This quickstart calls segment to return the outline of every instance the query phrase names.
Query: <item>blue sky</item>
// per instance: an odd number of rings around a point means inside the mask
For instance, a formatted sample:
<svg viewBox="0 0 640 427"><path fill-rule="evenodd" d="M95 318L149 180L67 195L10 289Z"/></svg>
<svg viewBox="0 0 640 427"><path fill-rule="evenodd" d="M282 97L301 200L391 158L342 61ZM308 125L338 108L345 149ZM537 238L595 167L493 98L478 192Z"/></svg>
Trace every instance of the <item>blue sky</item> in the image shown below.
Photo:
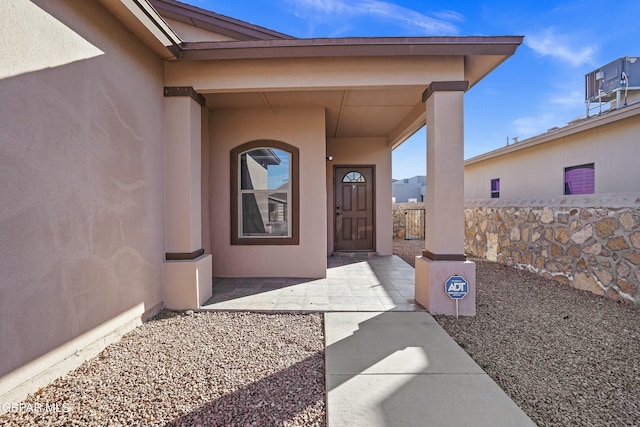
<svg viewBox="0 0 640 427"><path fill-rule="evenodd" d="M585 113L583 75L622 56L640 56L640 24L640 0L620 0L613 2L590 0L549 1L545 0L473 0L469 1L367 0L182 0L194 5L300 38L370 36L436 36L445 35L478 36L524 35L525 41L512 57L465 94L465 159L505 146L507 137L523 139L543 133L551 127L560 127ZM393 152L393 177L397 179L425 174L426 138L424 128Z"/></svg>

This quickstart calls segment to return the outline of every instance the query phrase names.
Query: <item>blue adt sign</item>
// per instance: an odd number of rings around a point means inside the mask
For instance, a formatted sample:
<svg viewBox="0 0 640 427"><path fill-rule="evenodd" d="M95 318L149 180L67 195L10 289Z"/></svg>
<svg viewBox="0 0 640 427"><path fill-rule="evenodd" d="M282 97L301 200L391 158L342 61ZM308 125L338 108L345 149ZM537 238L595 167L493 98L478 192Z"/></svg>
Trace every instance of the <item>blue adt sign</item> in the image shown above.
<svg viewBox="0 0 640 427"><path fill-rule="evenodd" d="M445 283L445 291L448 296L453 299L462 299L468 294L469 290L469 286L467 281L462 276L454 275L449 278Z"/></svg>

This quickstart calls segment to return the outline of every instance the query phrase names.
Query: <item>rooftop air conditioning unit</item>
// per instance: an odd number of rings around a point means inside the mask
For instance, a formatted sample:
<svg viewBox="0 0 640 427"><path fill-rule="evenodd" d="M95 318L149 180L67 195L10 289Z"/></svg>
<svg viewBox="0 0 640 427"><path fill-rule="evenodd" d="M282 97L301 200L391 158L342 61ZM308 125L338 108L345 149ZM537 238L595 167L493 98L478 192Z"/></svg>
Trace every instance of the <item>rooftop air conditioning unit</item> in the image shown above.
<svg viewBox="0 0 640 427"><path fill-rule="evenodd" d="M585 101L587 105L587 116L589 112L589 105L596 102L600 104L608 102L616 101L615 108L619 108L626 103L627 92L631 90L640 90L640 58L627 56L615 60L585 75ZM624 96L624 103L620 102Z"/></svg>

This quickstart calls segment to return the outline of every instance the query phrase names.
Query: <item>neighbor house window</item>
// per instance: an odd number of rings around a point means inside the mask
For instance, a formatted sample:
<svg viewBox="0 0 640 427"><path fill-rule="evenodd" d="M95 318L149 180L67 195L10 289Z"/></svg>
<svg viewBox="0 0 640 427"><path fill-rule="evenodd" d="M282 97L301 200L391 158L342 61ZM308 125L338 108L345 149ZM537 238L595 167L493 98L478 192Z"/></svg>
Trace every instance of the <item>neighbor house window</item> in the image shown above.
<svg viewBox="0 0 640 427"><path fill-rule="evenodd" d="M500 194L500 179L491 179L491 198L499 198Z"/></svg>
<svg viewBox="0 0 640 427"><path fill-rule="evenodd" d="M299 171L298 148L279 141L260 140L247 143L235 148L231 152L231 243L235 245L266 245L281 244L294 245L299 243Z"/></svg>
<svg viewBox="0 0 640 427"><path fill-rule="evenodd" d="M589 194L594 194L594 163L593 163L576 166L564 168L564 195Z"/></svg>

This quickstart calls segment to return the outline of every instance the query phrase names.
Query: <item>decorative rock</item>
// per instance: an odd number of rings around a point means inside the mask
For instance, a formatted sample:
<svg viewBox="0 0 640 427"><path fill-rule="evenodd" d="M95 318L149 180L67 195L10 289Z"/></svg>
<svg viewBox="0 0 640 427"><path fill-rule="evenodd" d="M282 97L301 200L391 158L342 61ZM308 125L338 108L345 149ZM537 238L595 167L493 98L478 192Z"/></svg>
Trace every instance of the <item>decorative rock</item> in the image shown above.
<svg viewBox="0 0 640 427"><path fill-rule="evenodd" d="M499 250L498 237L498 233L487 233L487 241L486 256L488 260L493 261L497 261L497 257Z"/></svg>
<svg viewBox="0 0 640 427"><path fill-rule="evenodd" d="M624 211L626 212L621 213L619 217L619 221L625 231L631 231L638 225L634 217L633 213L629 211Z"/></svg>
<svg viewBox="0 0 640 427"><path fill-rule="evenodd" d="M573 282L574 287L578 289L586 290L598 295L604 295L604 291L592 277L587 274L583 272L579 272L574 275Z"/></svg>
<svg viewBox="0 0 640 427"><path fill-rule="evenodd" d="M602 284L602 285L606 287L610 286L613 280L613 276L612 275L608 270L598 269L594 269L593 271Z"/></svg>
<svg viewBox="0 0 640 427"><path fill-rule="evenodd" d="M540 218L540 221L545 224L551 224L554 220L554 213L552 209L548 207L544 207Z"/></svg>
<svg viewBox="0 0 640 427"><path fill-rule="evenodd" d="M580 209L579 217L583 220L589 219L592 215L588 210L584 209Z"/></svg>
<svg viewBox="0 0 640 427"><path fill-rule="evenodd" d="M573 246L570 246L567 252L572 258L577 259L580 257L581 253L580 247L576 245L571 245Z"/></svg>
<svg viewBox="0 0 640 427"><path fill-rule="evenodd" d="M636 251L632 251L622 256L634 265L639 266L640 264L640 253Z"/></svg>
<svg viewBox="0 0 640 427"><path fill-rule="evenodd" d="M569 237L568 232L566 228L556 228L555 231L555 241L560 243L564 245L568 243L569 241Z"/></svg>
<svg viewBox="0 0 640 427"><path fill-rule="evenodd" d="M517 227L513 227L511 230L510 235L511 242L520 241L521 236L520 229Z"/></svg>
<svg viewBox="0 0 640 427"><path fill-rule="evenodd" d="M582 258L581 257L577 263L576 262L577 267L581 270L586 270L588 266L587 265L586 261Z"/></svg>
<svg viewBox="0 0 640 427"><path fill-rule="evenodd" d="M618 227L618 224L615 219L611 218L606 218L596 222L595 226L595 230L598 237L603 238L610 237Z"/></svg>
<svg viewBox="0 0 640 427"><path fill-rule="evenodd" d="M588 246L582 250L584 251L582 252L587 253L592 255L596 255L600 254L602 249L602 245L598 242L597 242L592 245Z"/></svg>
<svg viewBox="0 0 640 427"><path fill-rule="evenodd" d="M618 279L617 284L621 291L633 297L635 295L636 291L636 286L629 281L624 279Z"/></svg>
<svg viewBox="0 0 640 427"><path fill-rule="evenodd" d="M640 232L635 232L630 235L631 245L632 243L633 247L640 249Z"/></svg>
<svg viewBox="0 0 640 427"><path fill-rule="evenodd" d="M580 244L584 244L587 240L593 236L593 227L591 224L587 224L582 228L571 236L571 238L575 243Z"/></svg>
<svg viewBox="0 0 640 427"><path fill-rule="evenodd" d="M630 270L629 266L626 263L622 262L617 265L616 270L618 277L626 277L630 274Z"/></svg>
<svg viewBox="0 0 640 427"><path fill-rule="evenodd" d="M624 237L620 236L618 236L614 238L609 240L606 247L613 251L619 251L629 249L629 246L626 241Z"/></svg>

